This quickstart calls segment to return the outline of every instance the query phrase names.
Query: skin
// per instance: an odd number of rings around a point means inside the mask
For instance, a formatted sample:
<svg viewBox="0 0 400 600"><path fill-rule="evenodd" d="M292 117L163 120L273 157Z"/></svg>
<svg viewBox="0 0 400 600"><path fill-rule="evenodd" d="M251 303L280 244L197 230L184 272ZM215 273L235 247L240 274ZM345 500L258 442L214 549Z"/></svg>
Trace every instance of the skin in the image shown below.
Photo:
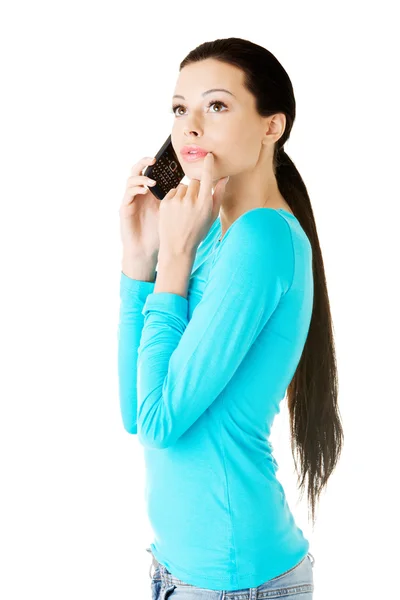
<svg viewBox="0 0 400 600"><path fill-rule="evenodd" d="M191 163L184 160L179 151L184 145L196 144L213 153L214 157L213 186L223 177L230 176L222 202L219 215L222 227L222 237L233 222L247 211L258 207L291 209L279 191L272 165L274 145L285 131L286 117L282 112L269 117L260 117L255 108L255 98L243 85L244 75L242 71L234 66L212 59L207 59L187 66L180 71L173 94L184 96L184 98L172 98L172 104L182 105L176 109L171 134L172 144L186 176L190 179L200 179L204 158ZM229 90L234 96L222 91L211 92L202 97L202 93L213 88L223 88ZM224 102L227 108L217 103L207 106L211 100Z"/></svg>

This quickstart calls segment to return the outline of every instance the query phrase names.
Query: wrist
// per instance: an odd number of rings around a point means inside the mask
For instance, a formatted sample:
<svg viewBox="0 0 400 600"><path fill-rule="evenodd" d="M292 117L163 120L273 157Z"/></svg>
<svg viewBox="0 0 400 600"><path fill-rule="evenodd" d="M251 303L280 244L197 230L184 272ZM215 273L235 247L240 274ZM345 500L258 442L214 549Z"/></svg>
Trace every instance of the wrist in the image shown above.
<svg viewBox="0 0 400 600"><path fill-rule="evenodd" d="M150 252L139 246L127 247L129 246L123 246L122 256L124 260L138 260L153 261L157 262L158 254L158 249Z"/></svg>
<svg viewBox="0 0 400 600"><path fill-rule="evenodd" d="M154 290L155 293L164 292L174 293L187 298L188 285L195 257L191 254L183 254L160 253L158 260L157 279Z"/></svg>
<svg viewBox="0 0 400 600"><path fill-rule="evenodd" d="M177 263L184 265L186 264L192 266L197 252L189 252L183 251L178 253L172 252L168 250L163 250L161 249L158 255L157 259L159 264L166 263L166 264Z"/></svg>
<svg viewBox="0 0 400 600"><path fill-rule="evenodd" d="M147 256L143 254L139 255L140 254L132 255L133 254L125 255L124 253L121 263L122 272L128 277L132 279L141 280L139 281L155 282L156 264L157 266L157 258Z"/></svg>

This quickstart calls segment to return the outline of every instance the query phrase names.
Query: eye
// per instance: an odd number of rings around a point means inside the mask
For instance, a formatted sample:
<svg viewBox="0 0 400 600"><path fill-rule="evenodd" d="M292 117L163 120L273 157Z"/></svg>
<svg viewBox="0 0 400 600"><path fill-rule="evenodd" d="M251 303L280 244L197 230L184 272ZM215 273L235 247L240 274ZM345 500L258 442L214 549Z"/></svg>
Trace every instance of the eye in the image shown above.
<svg viewBox="0 0 400 600"><path fill-rule="evenodd" d="M207 108L209 108L213 105L220 105L225 108L228 108L226 104L224 102L216 100L212 100L207 104ZM176 115L175 112L178 108L186 108L182 105L180 104L176 104L172 106L171 112L177 116L182 116L180 115ZM218 109L217 113L222 111Z"/></svg>

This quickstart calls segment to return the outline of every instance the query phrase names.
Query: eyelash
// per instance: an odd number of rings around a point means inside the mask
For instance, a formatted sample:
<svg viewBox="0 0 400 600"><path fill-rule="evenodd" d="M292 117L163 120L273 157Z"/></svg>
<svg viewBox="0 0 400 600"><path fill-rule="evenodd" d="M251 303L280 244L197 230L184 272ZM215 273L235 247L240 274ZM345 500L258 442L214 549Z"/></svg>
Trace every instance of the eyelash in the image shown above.
<svg viewBox="0 0 400 600"><path fill-rule="evenodd" d="M224 102L217 100L212 100L207 104L207 108L214 104L219 104L226 108L228 108L226 104ZM184 108L184 106L180 104L176 104L172 106L171 113L175 114L176 109L181 107ZM214 114L218 114L219 110L218 112Z"/></svg>

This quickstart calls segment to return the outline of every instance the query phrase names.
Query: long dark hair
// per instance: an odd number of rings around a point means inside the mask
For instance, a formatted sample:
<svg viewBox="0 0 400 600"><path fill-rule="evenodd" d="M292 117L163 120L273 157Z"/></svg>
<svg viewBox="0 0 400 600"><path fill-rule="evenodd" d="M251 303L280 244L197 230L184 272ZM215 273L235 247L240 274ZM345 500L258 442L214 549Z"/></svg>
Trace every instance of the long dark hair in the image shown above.
<svg viewBox="0 0 400 600"><path fill-rule="evenodd" d="M273 166L279 190L300 223L312 246L314 290L312 317L306 342L298 366L287 391L290 422L292 456L294 460L299 483L301 474L300 489L303 495L306 475L308 475L308 496L313 528L315 524L315 506L321 493L336 465L341 452L344 438L338 403L338 381L332 321L323 261L312 208L305 184L294 163L284 151L283 147L290 134L295 119L296 107L292 84L286 71L272 53L263 47L242 38L227 38L203 43L192 50L180 64L180 70L187 65L210 58L238 67L243 71L245 88L255 97L257 113L265 118L281 112L286 115L286 130L274 147ZM301 473L298 472L295 455L295 448L299 453Z"/></svg>

